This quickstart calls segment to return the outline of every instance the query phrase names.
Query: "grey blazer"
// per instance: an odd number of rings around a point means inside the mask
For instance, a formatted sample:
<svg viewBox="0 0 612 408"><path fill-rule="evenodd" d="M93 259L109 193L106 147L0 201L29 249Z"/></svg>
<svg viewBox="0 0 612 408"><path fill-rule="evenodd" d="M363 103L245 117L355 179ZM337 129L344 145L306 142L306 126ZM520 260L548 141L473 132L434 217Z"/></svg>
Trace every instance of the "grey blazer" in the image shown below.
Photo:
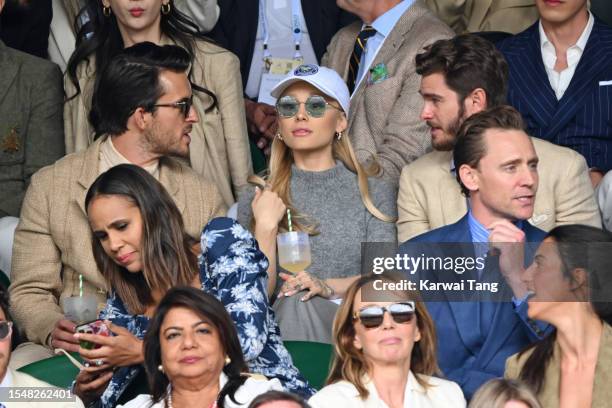
<svg viewBox="0 0 612 408"><path fill-rule="evenodd" d="M422 51L424 47L438 40L454 36L453 31L429 11L422 0L416 0L401 17L386 39L370 67L380 64L385 64L388 74L388 79L372 85L365 77L354 92L351 98L348 133L360 163L367 163L374 155L382 168L384 177L397 184L402 168L429 150L431 145L429 130L425 122L419 118L423 103L419 92L421 78L415 71L415 56ZM322 64L335 70L346 80L348 74L349 58L352 52L355 40L362 26L362 22L358 21L342 29L333 37L325 55L322 60Z"/></svg>
<svg viewBox="0 0 612 408"><path fill-rule="evenodd" d="M0 40L0 218L8 215L19 216L21 206L31 175L41 168L54 162L65 154L63 127L63 96L62 77L58 66L52 62L26 54L8 47Z"/></svg>

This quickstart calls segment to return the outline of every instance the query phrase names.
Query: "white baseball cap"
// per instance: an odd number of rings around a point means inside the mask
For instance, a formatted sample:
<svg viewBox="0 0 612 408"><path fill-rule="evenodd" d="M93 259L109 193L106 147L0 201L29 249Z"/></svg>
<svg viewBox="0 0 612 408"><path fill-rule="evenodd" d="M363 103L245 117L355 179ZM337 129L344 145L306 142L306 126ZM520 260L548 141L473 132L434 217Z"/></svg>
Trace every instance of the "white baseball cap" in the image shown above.
<svg viewBox="0 0 612 408"><path fill-rule="evenodd" d="M345 113L348 115L350 102L350 96L348 88L344 81L336 71L325 67L321 67L313 64L302 64L296 68L291 72L272 89L271 94L274 98L279 98L283 91L292 84L301 81L307 82L338 102Z"/></svg>

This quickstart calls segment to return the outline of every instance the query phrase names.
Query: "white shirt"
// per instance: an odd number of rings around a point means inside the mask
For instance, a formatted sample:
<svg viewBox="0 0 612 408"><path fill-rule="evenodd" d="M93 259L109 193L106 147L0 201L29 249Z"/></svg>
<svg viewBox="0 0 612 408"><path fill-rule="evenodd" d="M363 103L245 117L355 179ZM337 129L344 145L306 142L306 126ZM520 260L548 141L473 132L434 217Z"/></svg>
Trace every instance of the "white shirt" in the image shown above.
<svg viewBox="0 0 612 408"><path fill-rule="evenodd" d="M414 0L403 0L395 6L384 13L372 22L371 26L376 30L376 34L369 38L367 42L362 56L354 89L357 89L366 72L367 72L382 46L385 40L391 32L399 20L409 7L413 4ZM364 23L362 30L366 25Z"/></svg>
<svg viewBox="0 0 612 408"><path fill-rule="evenodd" d="M423 376L431 387L424 388L418 383L414 374L410 371L404 394L404 408L464 408L466 404L463 394L459 386L454 382L434 377ZM364 400L360 398L359 393L354 385L346 381L342 381L326 386L307 401L314 408L338 408L342 407L361 408L388 408L387 404L380 398L373 382L366 379L364 384L369 393L368 397Z"/></svg>
<svg viewBox="0 0 612 408"><path fill-rule="evenodd" d="M228 396L225 397L224 403L226 408L245 408L259 395L272 390L283 391L283 388L279 380L275 378L270 380L260 375L252 375L237 389L234 395L237 404ZM118 406L117 408L165 408L165 403L163 400L153 405L151 395L146 394L142 394L123 405ZM227 376L222 372L220 376L220 390L224 387L228 380Z"/></svg>
<svg viewBox="0 0 612 408"><path fill-rule="evenodd" d="M293 59L295 52L295 45L293 39L291 19L292 21L292 9L291 0L265 0L265 14L267 19L269 34L269 39L268 48L273 58ZM247 82L245 90L245 94L251 98L255 98L258 96L261 79L264 69L263 58L263 44L264 40L263 23L259 21L254 49ZM300 52L306 64L318 64L301 7L299 8L300 19L300 27L302 34L300 46Z"/></svg>
<svg viewBox="0 0 612 408"><path fill-rule="evenodd" d="M542 56L544 64L551 86L555 93L558 100L560 100L569 86L581 57L583 53L593 28L594 24L594 16L589 11L589 17L587 25L576 43L567 50L566 55L568 67L560 72L553 70L557 60L556 53L554 46L547 37L540 20L539 24L540 42Z"/></svg>
<svg viewBox="0 0 612 408"><path fill-rule="evenodd" d="M10 369L7 368L6 373L0 384L0 388L5 388L12 387L13 385L12 373Z"/></svg>

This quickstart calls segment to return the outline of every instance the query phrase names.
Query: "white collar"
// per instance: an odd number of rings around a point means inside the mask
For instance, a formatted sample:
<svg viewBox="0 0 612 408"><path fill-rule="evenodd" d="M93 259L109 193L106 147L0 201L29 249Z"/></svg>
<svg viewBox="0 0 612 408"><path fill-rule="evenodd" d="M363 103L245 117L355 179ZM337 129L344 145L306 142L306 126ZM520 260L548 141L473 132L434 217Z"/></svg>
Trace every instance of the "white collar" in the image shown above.
<svg viewBox="0 0 612 408"><path fill-rule="evenodd" d="M6 373L0 384L0 388L10 387L13 386L13 375L11 369L8 367L7 366Z"/></svg>
<svg viewBox="0 0 612 408"><path fill-rule="evenodd" d="M404 406L408 406L413 400L411 395L413 392L417 392L421 394L427 394L427 390L418 382L415 376L411 370L409 372L405 390L404 393ZM376 389L374 382L366 375L363 380L364 384L366 388L370 394L370 398L379 401L386 406L383 401L380 397Z"/></svg>
<svg viewBox="0 0 612 408"><path fill-rule="evenodd" d="M586 26L581 35L575 44L569 48L577 47L582 53L586 47L589 38L594 26L594 18L593 14L589 10L589 18ZM541 50L545 47L550 47L555 48L548 38L544 30L542 23L540 18L538 25L539 25L540 43Z"/></svg>

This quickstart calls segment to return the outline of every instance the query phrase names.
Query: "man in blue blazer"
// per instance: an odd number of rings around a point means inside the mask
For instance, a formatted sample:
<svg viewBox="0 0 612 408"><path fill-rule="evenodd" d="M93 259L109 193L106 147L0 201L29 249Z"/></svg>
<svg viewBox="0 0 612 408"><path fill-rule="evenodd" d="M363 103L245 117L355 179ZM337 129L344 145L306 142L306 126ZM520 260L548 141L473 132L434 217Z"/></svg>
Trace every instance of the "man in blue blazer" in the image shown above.
<svg viewBox="0 0 612 408"><path fill-rule="evenodd" d="M536 4L540 15L540 20L523 32L498 44L510 66L508 102L523 114L529 134L578 151L585 157L590 168L591 180L596 187L605 173L612 168L612 29L589 12L586 0L573 0L556 3L537 0Z"/></svg>
<svg viewBox="0 0 612 408"><path fill-rule="evenodd" d="M538 183L537 156L530 138L524 131L520 113L508 106L499 106L472 116L465 121L459 130L453 155L458 181L469 202L467 214L456 223L427 232L400 245L400 254L414 253L415 248L430 249L440 243L472 243L466 252L464 244L459 251L473 258L485 258L484 268L471 277L482 282L486 278L503 282L508 301L458 301L457 295L446 292L437 293L435 301L428 301L427 306L435 323L438 336L438 362L446 377L460 384L468 400L486 380L503 375L506 359L540 337L547 328L527 318L527 289L520 277L530 257L526 243L539 243L546 233L530 225L527 220L532 216ZM442 277L438 271L421 272L420 277L435 280Z"/></svg>

